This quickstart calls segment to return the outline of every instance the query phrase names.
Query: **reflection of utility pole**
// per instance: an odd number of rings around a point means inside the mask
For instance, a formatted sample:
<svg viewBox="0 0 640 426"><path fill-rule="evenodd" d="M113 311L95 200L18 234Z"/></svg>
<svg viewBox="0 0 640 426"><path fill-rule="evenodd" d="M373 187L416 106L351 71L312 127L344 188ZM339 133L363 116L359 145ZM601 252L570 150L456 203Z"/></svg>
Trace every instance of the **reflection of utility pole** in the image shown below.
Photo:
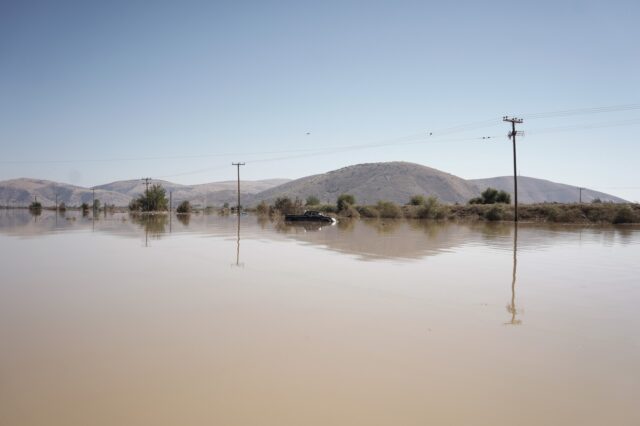
<svg viewBox="0 0 640 426"><path fill-rule="evenodd" d="M235 266L238 267L244 267L244 263L240 263L239 261L240 253L240 239L241 219L240 215L237 215L237 230L236 251L236 261Z"/></svg>
<svg viewBox="0 0 640 426"><path fill-rule="evenodd" d="M514 177L514 192L515 210L514 221L518 223L518 200L517 177L516 154L516 136L523 135L523 132L517 131L515 127L516 123L520 124L524 120L517 118L504 116L503 119L504 122L511 122L512 126L512 131L507 135L512 139L513 147L513 155Z"/></svg>
<svg viewBox="0 0 640 426"><path fill-rule="evenodd" d="M515 287L516 287L517 260L517 246L518 228L518 224L515 222L514 229L513 252L513 268L512 273L511 296L511 301L509 305L507 305L507 310L511 315L511 320L504 324L516 325L520 325L523 321L516 319L517 312L516 305Z"/></svg>
<svg viewBox="0 0 640 426"><path fill-rule="evenodd" d="M579 203L582 204L582 193L583 189L586 189L582 187L577 188L579 189Z"/></svg>
<svg viewBox="0 0 640 426"><path fill-rule="evenodd" d="M240 166L242 166L246 164L244 163L232 163L232 165L237 166L237 211L238 217L240 214Z"/></svg>

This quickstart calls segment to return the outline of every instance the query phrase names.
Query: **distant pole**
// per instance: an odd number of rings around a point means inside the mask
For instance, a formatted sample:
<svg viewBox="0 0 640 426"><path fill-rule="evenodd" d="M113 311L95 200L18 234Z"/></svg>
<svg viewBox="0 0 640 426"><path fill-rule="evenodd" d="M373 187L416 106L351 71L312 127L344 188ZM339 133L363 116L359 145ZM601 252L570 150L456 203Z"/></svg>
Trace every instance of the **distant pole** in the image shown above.
<svg viewBox="0 0 640 426"><path fill-rule="evenodd" d="M56 213L58 210L58 195L56 192L55 207Z"/></svg>
<svg viewBox="0 0 640 426"><path fill-rule="evenodd" d="M246 164L244 163L233 163L231 164L237 167L237 211L238 217L240 214L240 166L244 166Z"/></svg>
<svg viewBox="0 0 640 426"><path fill-rule="evenodd" d="M148 192L149 183L151 180L150 176L145 178L140 179L145 182L146 189L145 194L146 196L146 192Z"/></svg>
<svg viewBox="0 0 640 426"><path fill-rule="evenodd" d="M579 203L582 204L582 192L584 188L580 187L578 188L579 190Z"/></svg>
<svg viewBox="0 0 640 426"><path fill-rule="evenodd" d="M92 188L92 210L94 213L95 215L95 188Z"/></svg>
<svg viewBox="0 0 640 426"><path fill-rule="evenodd" d="M513 157L514 179L514 200L515 204L514 221L518 223L518 200L517 177L516 152L516 135L521 135L524 133L516 131L515 123L520 124L524 121L518 118L505 116L503 118L503 122L511 122L512 126L512 131L507 135L512 139L513 147Z"/></svg>
<svg viewBox="0 0 640 426"><path fill-rule="evenodd" d="M169 212L171 215L172 209L172 191L170 191L169 204Z"/></svg>

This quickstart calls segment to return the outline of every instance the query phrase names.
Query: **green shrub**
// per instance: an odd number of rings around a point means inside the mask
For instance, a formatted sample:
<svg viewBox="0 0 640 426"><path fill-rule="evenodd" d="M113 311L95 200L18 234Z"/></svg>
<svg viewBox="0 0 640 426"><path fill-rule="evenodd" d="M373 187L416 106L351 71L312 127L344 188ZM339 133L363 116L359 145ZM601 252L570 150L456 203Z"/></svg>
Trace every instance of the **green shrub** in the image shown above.
<svg viewBox="0 0 640 426"><path fill-rule="evenodd" d="M506 192L501 190L499 191L493 188L489 187L482 192L480 197L476 197L469 200L469 204L494 204L499 203L510 204L511 198L510 194Z"/></svg>
<svg viewBox="0 0 640 426"><path fill-rule="evenodd" d="M140 195L137 199L131 201L128 208L132 211L154 212L152 211L163 211L168 209L168 200L166 197L166 190L159 184L153 184L149 189L145 190L144 194Z"/></svg>
<svg viewBox="0 0 640 426"><path fill-rule="evenodd" d="M306 198L305 206L317 206L320 204L320 200L316 197L314 196L310 196Z"/></svg>
<svg viewBox="0 0 640 426"><path fill-rule="evenodd" d="M42 205L41 203L37 201L33 201L29 206L29 211L34 214L39 215L42 211Z"/></svg>
<svg viewBox="0 0 640 426"><path fill-rule="evenodd" d="M502 207L498 206L493 206L487 211L486 212L484 216L487 220L492 221L498 221L503 220L504 215L504 211Z"/></svg>
<svg viewBox="0 0 640 426"><path fill-rule="evenodd" d="M410 200L409 205L417 206L421 206L426 204L426 199L424 196L420 195L413 195Z"/></svg>
<svg viewBox="0 0 640 426"><path fill-rule="evenodd" d="M274 203L273 208L282 214L297 214L302 213L303 209L302 201L298 197L293 201L287 197L278 197Z"/></svg>
<svg viewBox="0 0 640 426"><path fill-rule="evenodd" d="M380 217L380 213L375 207L371 206L358 206L357 208L358 214L359 212L360 217L367 218L378 218Z"/></svg>
<svg viewBox="0 0 640 426"><path fill-rule="evenodd" d="M378 210L380 218L402 218L402 211L399 206L392 202L386 201L378 201L376 208Z"/></svg>
<svg viewBox="0 0 640 426"><path fill-rule="evenodd" d="M433 196L429 196L424 205L418 210L417 214L418 218L423 219L440 219L444 217L444 210L440 205L437 198Z"/></svg>
<svg viewBox="0 0 640 426"><path fill-rule="evenodd" d="M338 212L342 212L341 211L347 208L347 206L351 206L355 205L355 198L353 195L347 194L342 194L337 198L336 207Z"/></svg>
<svg viewBox="0 0 640 426"><path fill-rule="evenodd" d="M188 214L192 212L192 207L189 201L185 200L180 203L176 209L176 212L180 214Z"/></svg>
<svg viewBox="0 0 640 426"><path fill-rule="evenodd" d="M614 217L613 222L615 224L632 223L638 220L633 216L635 216L633 211L630 207L625 205L617 209L616 213Z"/></svg>
<svg viewBox="0 0 640 426"><path fill-rule="evenodd" d="M340 214L345 217L352 218L359 218L360 216L359 212L358 211L354 206L348 204L347 203L345 208L344 206L344 209L340 211Z"/></svg>
<svg viewBox="0 0 640 426"><path fill-rule="evenodd" d="M329 204L325 204L316 207L320 212L327 213L337 213L337 208L335 205Z"/></svg>
<svg viewBox="0 0 640 426"><path fill-rule="evenodd" d="M270 212L270 208L268 204L264 201L262 201L257 205L256 209L256 213L260 215L268 215Z"/></svg>

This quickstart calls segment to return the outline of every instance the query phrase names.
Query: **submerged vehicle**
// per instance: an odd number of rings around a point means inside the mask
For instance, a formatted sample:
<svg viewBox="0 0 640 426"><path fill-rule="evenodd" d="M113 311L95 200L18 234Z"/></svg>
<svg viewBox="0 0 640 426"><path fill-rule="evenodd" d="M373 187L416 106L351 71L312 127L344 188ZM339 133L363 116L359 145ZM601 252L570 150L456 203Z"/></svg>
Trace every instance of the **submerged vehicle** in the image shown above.
<svg viewBox="0 0 640 426"><path fill-rule="evenodd" d="M291 214L285 215L285 220L292 222L319 222L334 223L335 219L329 216L324 215L317 211L306 211L302 214Z"/></svg>

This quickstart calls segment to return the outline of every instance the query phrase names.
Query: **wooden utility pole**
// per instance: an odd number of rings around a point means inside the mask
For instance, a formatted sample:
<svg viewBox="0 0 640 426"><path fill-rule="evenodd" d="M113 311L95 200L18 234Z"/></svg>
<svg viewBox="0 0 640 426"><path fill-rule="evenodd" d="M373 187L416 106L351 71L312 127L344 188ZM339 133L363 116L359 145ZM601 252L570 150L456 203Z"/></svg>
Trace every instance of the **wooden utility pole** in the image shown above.
<svg viewBox="0 0 640 426"><path fill-rule="evenodd" d="M149 183L151 180L150 176L145 178L140 179L145 182L146 189L145 194L146 196L146 192L148 192Z"/></svg>
<svg viewBox="0 0 640 426"><path fill-rule="evenodd" d="M582 193L583 189L586 189L582 187L577 188L579 189L579 203L582 204Z"/></svg>
<svg viewBox="0 0 640 426"><path fill-rule="evenodd" d="M505 116L503 118L503 122L510 122L512 125L512 129L508 136L512 139L513 147L513 156L514 178L514 200L515 204L514 221L518 223L518 200L517 177L516 152L516 136L523 135L523 132L516 131L515 124L520 124L524 121L518 118Z"/></svg>
<svg viewBox="0 0 640 426"><path fill-rule="evenodd" d="M237 166L237 211L238 217L240 214L240 166L244 166L246 164L244 163L232 163L232 165Z"/></svg>
<svg viewBox="0 0 640 426"><path fill-rule="evenodd" d="M92 188L92 210L94 213L95 216L96 205L95 207L95 188Z"/></svg>

